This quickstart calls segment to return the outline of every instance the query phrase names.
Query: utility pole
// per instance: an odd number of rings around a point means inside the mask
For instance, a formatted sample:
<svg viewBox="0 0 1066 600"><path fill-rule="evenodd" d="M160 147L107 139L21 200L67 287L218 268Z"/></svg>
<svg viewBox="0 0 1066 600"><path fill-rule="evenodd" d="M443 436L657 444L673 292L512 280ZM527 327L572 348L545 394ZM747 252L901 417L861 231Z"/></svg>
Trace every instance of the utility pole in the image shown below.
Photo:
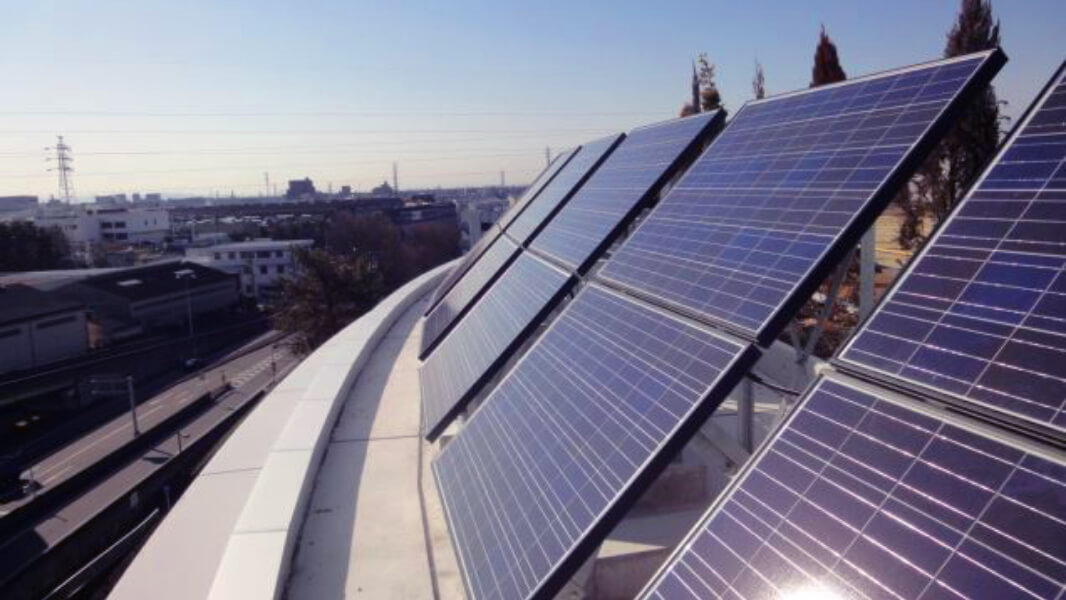
<svg viewBox="0 0 1066 600"><path fill-rule="evenodd" d="M135 437L140 435L136 411L134 385L132 376L127 376L126 381L133 427L133 432Z"/></svg>
<svg viewBox="0 0 1066 600"><path fill-rule="evenodd" d="M189 336L192 341L193 358L196 358L196 340L194 330L192 305L191 304L191 292L189 286L189 279L196 279L195 271L189 270L175 272L175 278L180 279L184 282L187 302L187 313Z"/></svg>
<svg viewBox="0 0 1066 600"><path fill-rule="evenodd" d="M45 158L49 161L54 160L57 165L53 168L47 170L58 174L59 194L65 203L70 204L73 195L72 188L73 187L71 174L74 170L71 164L73 161L71 154L72 149L64 143L63 136L57 136L57 144L51 148L46 148L46 150L54 150L56 156Z"/></svg>

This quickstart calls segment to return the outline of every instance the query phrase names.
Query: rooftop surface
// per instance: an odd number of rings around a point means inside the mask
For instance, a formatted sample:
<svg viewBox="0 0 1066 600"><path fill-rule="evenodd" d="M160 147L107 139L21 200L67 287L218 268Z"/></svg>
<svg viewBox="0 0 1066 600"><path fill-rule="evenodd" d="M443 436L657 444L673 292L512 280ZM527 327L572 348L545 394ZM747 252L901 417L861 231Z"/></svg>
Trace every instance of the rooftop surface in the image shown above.
<svg viewBox="0 0 1066 600"><path fill-rule="evenodd" d="M62 312L66 312L83 307L82 303L62 296L47 293L26 285L17 284L9 286L0 286L0 325L28 320Z"/></svg>
<svg viewBox="0 0 1066 600"><path fill-rule="evenodd" d="M79 282L82 285L135 301L167 294L183 292L186 286L193 287L200 287L233 280L233 276L191 261L175 261L122 270L94 276Z"/></svg>

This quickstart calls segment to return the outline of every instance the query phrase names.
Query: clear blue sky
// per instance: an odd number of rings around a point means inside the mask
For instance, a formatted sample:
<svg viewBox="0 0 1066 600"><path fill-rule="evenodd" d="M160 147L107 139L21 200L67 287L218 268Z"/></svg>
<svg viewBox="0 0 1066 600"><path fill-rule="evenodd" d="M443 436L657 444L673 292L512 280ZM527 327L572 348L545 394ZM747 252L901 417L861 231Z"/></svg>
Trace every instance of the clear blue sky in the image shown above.
<svg viewBox="0 0 1066 600"><path fill-rule="evenodd" d="M493 184L504 169L509 183L526 183L543 163L545 145L557 150L592 137L675 115L686 96L692 57L705 50L718 66L719 84L727 106L735 111L748 99L755 59L762 62L771 94L807 86L818 25L825 23L850 76L938 58L958 4L955 0L718 2L560 2L541 0L520 3L458 0L428 3L332 1L97 1L3 0L4 33L0 40L0 194L32 193L47 197L56 186L43 161L44 149L62 132L76 152L75 186L79 196L116 192L257 194L267 170L274 182L310 175L319 186L349 184L364 191L390 174L392 160L399 163L401 187ZM1020 113L1066 55L1066 2L1059 0L994 1L1003 25L1003 45L1011 60L995 82L1011 116Z"/></svg>

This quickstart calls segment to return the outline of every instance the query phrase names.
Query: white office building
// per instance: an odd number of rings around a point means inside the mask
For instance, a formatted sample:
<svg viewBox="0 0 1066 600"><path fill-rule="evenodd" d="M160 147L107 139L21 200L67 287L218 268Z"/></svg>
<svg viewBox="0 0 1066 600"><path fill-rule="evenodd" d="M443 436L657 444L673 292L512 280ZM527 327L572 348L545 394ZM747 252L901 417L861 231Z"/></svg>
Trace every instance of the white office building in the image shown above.
<svg viewBox="0 0 1066 600"><path fill-rule="evenodd" d="M279 289L282 279L294 273L297 266L292 252L295 247L311 247L313 240L303 240L259 240L222 244L207 247L189 248L185 252L189 260L229 273L240 275L241 294L261 300L268 298Z"/></svg>
<svg viewBox="0 0 1066 600"><path fill-rule="evenodd" d="M63 206L58 208L51 207L43 210L35 216L35 224L44 227L55 226L61 229L75 251L88 252L91 246L101 243L162 243L170 232L169 212L165 209L158 207L114 206L88 204Z"/></svg>

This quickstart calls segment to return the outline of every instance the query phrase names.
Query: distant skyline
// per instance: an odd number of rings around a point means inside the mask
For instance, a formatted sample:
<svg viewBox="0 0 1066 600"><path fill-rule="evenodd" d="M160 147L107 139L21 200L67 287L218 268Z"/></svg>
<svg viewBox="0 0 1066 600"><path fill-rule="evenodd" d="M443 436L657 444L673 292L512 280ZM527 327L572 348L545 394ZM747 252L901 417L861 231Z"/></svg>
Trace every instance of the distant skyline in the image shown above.
<svg viewBox="0 0 1066 600"><path fill-rule="evenodd" d="M167 195L255 195L265 191L264 171L282 192L288 179L311 177L320 189L350 185L363 192L391 178L393 161L398 163L401 188L495 184L504 170L508 184L526 184L543 165L546 145L555 153L589 139L676 116L687 95L692 60L703 51L717 64L719 90L732 113L750 99L755 60L763 64L769 94L807 87L818 30L823 23L838 47L847 75L855 76L939 58L959 4L956 0L862 3L833 0L790 2L535 2L519 4L459 0L416 5L399 2L307 2L3 1L5 32L0 41L0 195L34 194L46 199L57 192L56 178L43 159L59 133L73 149L75 193L81 201L100 194L161 192ZM1066 2L1060 0L993 1L1002 25L1003 48L1011 59L994 83L1008 115L1018 117L1065 57Z"/></svg>

